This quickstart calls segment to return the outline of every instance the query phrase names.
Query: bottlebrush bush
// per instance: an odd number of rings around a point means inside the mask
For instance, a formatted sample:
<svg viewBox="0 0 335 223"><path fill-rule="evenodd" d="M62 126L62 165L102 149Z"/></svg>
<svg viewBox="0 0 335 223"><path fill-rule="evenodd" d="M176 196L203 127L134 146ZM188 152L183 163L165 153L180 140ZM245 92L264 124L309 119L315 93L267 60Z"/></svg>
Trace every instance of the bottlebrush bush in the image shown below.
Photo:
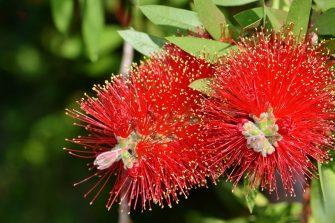
<svg viewBox="0 0 335 223"><path fill-rule="evenodd" d="M179 196L189 197L189 189L218 183L230 185L237 200L242 198L251 212L255 209L256 215L244 216L240 222L259 222L275 218L276 214L287 220L281 215L288 215L296 221L300 218L302 222L335 222L331 208L335 200L335 196L331 188L335 181L332 158L334 147L334 64L333 55L335 51L334 28L328 22L335 13L335 6L331 1L321 0L266 1L246 0L195 0L190 4L194 11L159 5L140 5L139 9L153 24L173 30L174 34L159 37L132 29L119 31L120 35L138 51L148 57L139 65L134 65L128 75L112 77L112 81L94 87L95 97L87 96L79 102L80 110L68 110L68 115L80 121L77 125L85 128L88 134L68 141L81 145L81 149L65 148L74 156L89 159L89 169L94 172L82 182L97 179L85 196L94 192L92 203L105 188L111 188L107 204L109 210L115 202L126 202L128 209L151 209L153 203L163 207L179 201ZM268 213L272 206L267 199L274 191L276 200L291 196L303 197L300 214L278 212ZM86 39L88 58L95 58L93 43ZM284 206L291 210L291 205L285 202Z"/></svg>

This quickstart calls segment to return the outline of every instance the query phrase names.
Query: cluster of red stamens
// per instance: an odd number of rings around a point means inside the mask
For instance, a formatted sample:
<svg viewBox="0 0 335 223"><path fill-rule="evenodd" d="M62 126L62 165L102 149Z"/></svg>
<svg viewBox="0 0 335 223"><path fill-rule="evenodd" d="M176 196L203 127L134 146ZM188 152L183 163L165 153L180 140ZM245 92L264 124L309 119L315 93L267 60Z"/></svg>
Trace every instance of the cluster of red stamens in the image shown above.
<svg viewBox="0 0 335 223"><path fill-rule="evenodd" d="M243 39L238 45L239 51L220 59L211 85L212 91L212 97L205 101L204 109L206 113L205 118L206 131L207 135L206 140L209 147L209 156L214 169L218 169L221 173L226 172L229 178L237 183L244 177L251 189L262 188L269 188L270 191L277 190L277 184L276 171L279 175L281 183L286 191L294 195L293 183L297 182L302 183L315 174L315 167L313 160L320 162L327 160L329 148L333 147L333 139L332 134L335 115L334 111L333 70L328 62L328 55L317 46L307 41L296 43L296 39L290 34L273 33L268 35L261 32L249 39Z"/></svg>
<svg viewBox="0 0 335 223"><path fill-rule="evenodd" d="M205 167L202 163L202 152L196 147L202 143L201 131L199 125L200 93L187 87L191 82L199 78L207 77L212 74L213 66L190 55L173 45L167 45L161 53L147 60L137 67L133 67L128 78L117 76L103 86L98 85L93 88L96 93L96 98L87 96L79 102L82 111L68 109L67 114L80 121L84 124L76 124L85 128L90 135L74 138L71 142L84 146L84 149L66 149L73 155L90 159L90 168L94 173L83 181L93 178L98 180L85 196L96 190L92 203L104 188L111 188L107 208L111 208L112 204L126 199L130 208L135 208L137 204L141 205L142 209L151 208L151 203L171 206L173 201L178 202L178 195L181 194L187 197L189 189L205 184Z"/></svg>
<svg viewBox="0 0 335 223"><path fill-rule="evenodd" d="M239 51L218 59L217 63L212 65L203 60L190 55L173 45L166 45L161 53L150 58L138 66L134 66L128 77L117 76L102 86L98 85L93 88L96 93L96 97L87 96L79 102L81 110L67 110L68 115L82 122L77 125L86 129L88 135L75 138L69 141L81 145L83 149L67 149L72 155L90 159L89 166L93 173L81 182L96 179L96 183L85 195L95 192L92 203L104 188L110 188L110 194L107 206L108 210L115 203L126 199L129 209L140 205L142 209L151 208L151 203L171 206L173 202L178 202L178 194L188 196L188 189L206 184L206 177L210 176L213 180L224 173L237 184L241 179L247 179L250 189L265 188L276 191L278 182L277 173L283 186L290 194L294 194L293 185L297 182L304 184L305 179L314 176L316 168L312 161L322 162L328 159L328 150L333 147L332 134L335 115L334 111L333 70L328 62L328 55L317 46L307 41L298 42L291 34L273 33L269 35L259 32L256 36L243 39L238 45ZM193 80L212 77L210 98L188 87Z"/></svg>

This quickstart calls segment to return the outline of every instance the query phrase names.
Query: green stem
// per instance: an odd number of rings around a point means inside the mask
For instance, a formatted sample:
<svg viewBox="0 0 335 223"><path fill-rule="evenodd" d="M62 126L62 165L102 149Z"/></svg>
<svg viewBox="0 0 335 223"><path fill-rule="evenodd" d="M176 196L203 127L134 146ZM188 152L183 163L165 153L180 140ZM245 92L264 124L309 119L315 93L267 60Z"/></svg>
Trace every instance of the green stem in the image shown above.
<svg viewBox="0 0 335 223"><path fill-rule="evenodd" d="M266 7L265 0L261 0L261 1L263 8L263 26L265 29L266 21Z"/></svg>

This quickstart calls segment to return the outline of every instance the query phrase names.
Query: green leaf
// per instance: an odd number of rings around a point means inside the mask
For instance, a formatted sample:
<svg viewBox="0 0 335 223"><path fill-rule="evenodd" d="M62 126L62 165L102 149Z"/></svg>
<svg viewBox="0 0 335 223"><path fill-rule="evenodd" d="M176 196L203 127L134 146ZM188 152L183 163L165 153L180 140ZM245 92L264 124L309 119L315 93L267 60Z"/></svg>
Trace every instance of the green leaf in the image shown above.
<svg viewBox="0 0 335 223"><path fill-rule="evenodd" d="M254 206L255 206L256 197L258 193L258 191L257 189L251 190L249 187L248 182L246 179L244 182L244 188L245 200L248 208L251 214L252 214Z"/></svg>
<svg viewBox="0 0 335 223"><path fill-rule="evenodd" d="M189 2L189 0L169 0L170 4L178 7L182 7L188 4Z"/></svg>
<svg viewBox="0 0 335 223"><path fill-rule="evenodd" d="M211 91L212 91L210 87L209 86L210 82L214 79L212 78L201 78L203 79L198 79L189 84L189 87L194 90L198 91L209 96L211 95Z"/></svg>
<svg viewBox="0 0 335 223"><path fill-rule="evenodd" d="M70 27L71 22L73 18L73 16L74 0L51 0L51 5L52 17L56 27L59 31L63 33L67 33Z"/></svg>
<svg viewBox="0 0 335 223"><path fill-rule="evenodd" d="M83 0L82 11L82 33L87 55L91 61L96 61L98 58L99 47L101 34L103 30L104 26L104 13L102 4L102 0Z"/></svg>
<svg viewBox="0 0 335 223"><path fill-rule="evenodd" d="M196 56L206 56L206 59L212 60L219 56L220 56L226 53L231 45L227 43L225 43L213 40L200 38L192 37L166 37L167 40L172 43L176 45L185 51Z"/></svg>
<svg viewBox="0 0 335 223"><path fill-rule="evenodd" d="M235 20L244 28L255 28L259 26L261 21L263 17L263 8L261 7L256 7L258 8L254 8L247 10L243 11L235 15L234 16Z"/></svg>
<svg viewBox="0 0 335 223"><path fill-rule="evenodd" d="M214 39L219 40L221 39L222 35L222 33L227 23L224 15L214 3L208 0L194 0L195 8L198 14L206 29Z"/></svg>
<svg viewBox="0 0 335 223"><path fill-rule="evenodd" d="M198 16L195 12L187 10L170 7L166 6L154 5L144 5L146 6L141 6L139 7L140 9L147 18L155 24L158 25L163 25L176 27L188 30L196 31L196 29L202 27L202 24Z"/></svg>
<svg viewBox="0 0 335 223"><path fill-rule="evenodd" d="M272 0L272 4L271 8L282 10L286 11L287 12L288 12L290 7L291 1L285 0Z"/></svg>
<svg viewBox="0 0 335 223"><path fill-rule="evenodd" d="M334 35L335 37L335 23L334 19L335 15L335 8L334 8L327 10L327 11L318 17L316 19L315 24L315 28L317 28L319 34L324 35Z"/></svg>
<svg viewBox="0 0 335 223"><path fill-rule="evenodd" d="M287 12L282 10L266 7L266 14L269 21L273 30L277 31L278 33L285 23L285 21L287 17Z"/></svg>
<svg viewBox="0 0 335 223"><path fill-rule="evenodd" d="M135 48L138 51L144 55L149 56L158 51L163 44L164 46L165 40L145 33L132 30L124 30L122 31L118 31L122 38Z"/></svg>
<svg viewBox="0 0 335 223"><path fill-rule="evenodd" d="M83 42L81 37L76 35L77 36L68 36L65 38L62 36L56 38L54 37L52 48L52 51L58 55L68 59L77 59L83 55ZM108 54L116 49L122 45L122 39L117 32L120 28L119 26L106 26L100 36L99 47L99 56L102 56Z"/></svg>
<svg viewBox="0 0 335 223"><path fill-rule="evenodd" d="M267 7L265 3L265 0L261 0L262 8L261 6L262 10L262 13L263 17L262 15L263 19L262 17L263 21L263 26L265 27L267 20L266 22L267 16L267 9L266 11Z"/></svg>
<svg viewBox="0 0 335 223"><path fill-rule="evenodd" d="M334 54L335 52L335 39L329 39L331 40L327 40L321 43L321 47L324 48L328 51L329 51L330 54Z"/></svg>
<svg viewBox="0 0 335 223"><path fill-rule="evenodd" d="M315 3L317 7L318 8L322 11L326 11L331 8L335 8L335 1L333 0L314 0Z"/></svg>
<svg viewBox="0 0 335 223"><path fill-rule="evenodd" d="M326 198L325 197L324 190L325 192L324 187L324 181L323 176L322 167L321 163L318 162L317 164L318 166L318 170L319 178L320 188L322 196L322 199Z"/></svg>
<svg viewBox="0 0 335 223"><path fill-rule="evenodd" d="M321 170L321 174L323 179L324 184L323 193L322 192L321 182L317 179L312 179L311 194L311 205L313 218L319 223L326 223L335 222L335 214L334 210L335 204L335 195L334 191L335 185L335 174L331 168L327 167L323 167Z"/></svg>
<svg viewBox="0 0 335 223"><path fill-rule="evenodd" d="M311 8L312 2L312 0L293 0L292 2L287 16L286 23L287 26L291 24L291 23L295 24L292 31L295 36L300 36L301 39L305 34L306 34L308 26Z"/></svg>
<svg viewBox="0 0 335 223"><path fill-rule="evenodd" d="M78 36L74 36L76 37L72 37L65 39L67 40L62 41L62 43L56 47L55 48L56 53L61 56L68 59L76 59L82 55L82 47L83 49L82 43L82 39Z"/></svg>
<svg viewBox="0 0 335 223"><path fill-rule="evenodd" d="M145 5L158 4L159 0L137 0L133 2L137 3L139 5Z"/></svg>
<svg viewBox="0 0 335 223"><path fill-rule="evenodd" d="M247 4L259 1L257 0L212 0L216 5L227 6L238 6Z"/></svg>
<svg viewBox="0 0 335 223"><path fill-rule="evenodd" d="M120 30L120 28L119 26L115 26L109 25L104 28L101 34L99 44L99 55L106 54L107 54L121 46L123 41L122 40L122 39L118 33L118 30Z"/></svg>
<svg viewBox="0 0 335 223"><path fill-rule="evenodd" d="M254 206L255 206L255 199L258 192L259 191L255 190L253 191L252 191L245 195L245 199L246 199L247 206L251 214L252 214Z"/></svg>

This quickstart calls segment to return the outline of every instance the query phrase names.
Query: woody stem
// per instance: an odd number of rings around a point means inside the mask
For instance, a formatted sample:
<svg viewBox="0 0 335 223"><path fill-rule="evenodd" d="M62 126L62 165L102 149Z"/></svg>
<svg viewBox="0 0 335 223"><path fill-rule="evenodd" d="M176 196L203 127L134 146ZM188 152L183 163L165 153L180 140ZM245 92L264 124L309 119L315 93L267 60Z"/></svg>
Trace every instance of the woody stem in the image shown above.
<svg viewBox="0 0 335 223"><path fill-rule="evenodd" d="M120 73L126 76L128 76L128 69L130 68L133 58L134 51L132 47L129 43L125 42L124 41L123 50L123 54L120 69ZM128 199L126 198L122 200L119 209L119 216L118 223L127 223L131 222L130 215L126 212L128 212Z"/></svg>
<svg viewBox="0 0 335 223"><path fill-rule="evenodd" d="M310 187L308 186L306 186L303 194L302 209L301 217L300 222L301 223L308 223L308 220L311 214L310 199Z"/></svg>

